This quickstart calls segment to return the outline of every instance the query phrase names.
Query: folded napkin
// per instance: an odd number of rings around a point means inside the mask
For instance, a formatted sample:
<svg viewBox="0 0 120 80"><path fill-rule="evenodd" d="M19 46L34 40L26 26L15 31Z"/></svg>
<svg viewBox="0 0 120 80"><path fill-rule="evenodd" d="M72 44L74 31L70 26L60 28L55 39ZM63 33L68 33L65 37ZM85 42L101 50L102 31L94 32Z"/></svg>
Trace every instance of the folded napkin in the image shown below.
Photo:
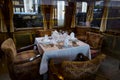
<svg viewBox="0 0 120 80"><path fill-rule="evenodd" d="M47 34L46 36L45 34L43 41L44 42L50 42L50 41Z"/></svg>
<svg viewBox="0 0 120 80"><path fill-rule="evenodd" d="M59 38L59 31L58 33L55 29L55 31L53 31L51 37L56 40L60 39Z"/></svg>
<svg viewBox="0 0 120 80"><path fill-rule="evenodd" d="M66 48L69 44L69 38L67 36L64 41L64 45Z"/></svg>
<svg viewBox="0 0 120 80"><path fill-rule="evenodd" d="M71 39L75 39L75 36L74 32L71 32L70 37Z"/></svg>

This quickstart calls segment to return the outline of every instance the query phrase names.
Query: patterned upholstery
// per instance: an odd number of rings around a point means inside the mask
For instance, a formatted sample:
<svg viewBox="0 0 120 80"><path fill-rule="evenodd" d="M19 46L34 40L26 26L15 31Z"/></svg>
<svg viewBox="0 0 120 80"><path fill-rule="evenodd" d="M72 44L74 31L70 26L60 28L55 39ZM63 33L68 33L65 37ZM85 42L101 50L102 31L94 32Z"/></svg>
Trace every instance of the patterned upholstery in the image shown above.
<svg viewBox="0 0 120 80"><path fill-rule="evenodd" d="M89 28L87 27L77 27L76 30L76 37L80 40L85 41L87 37L86 34L87 31L89 31Z"/></svg>
<svg viewBox="0 0 120 80"><path fill-rule="evenodd" d="M101 54L99 55L93 59L92 60L84 61L64 61L61 63L61 67L60 65L56 67L56 65L55 65L53 60L50 61L50 70L48 71L51 71L49 75L50 80L94 80L95 76L94 76L96 73L101 63L105 58L105 55L103 54ZM52 77L53 76L55 77ZM55 79L56 78L58 79Z"/></svg>
<svg viewBox="0 0 120 80"><path fill-rule="evenodd" d="M37 30L36 32L38 37L44 37L46 35L51 36L53 30Z"/></svg>
<svg viewBox="0 0 120 80"><path fill-rule="evenodd" d="M24 51L17 53L16 47L12 39L10 38L6 40L2 43L1 48L3 52L4 52L6 56L7 62L9 73L10 76L12 80L34 80L34 78L40 77L39 72L39 67L41 59L37 51L38 50L30 50ZM28 46L27 47L28 49Z"/></svg>
<svg viewBox="0 0 120 80"><path fill-rule="evenodd" d="M91 32L87 32L87 37L86 41L91 47L92 48L97 49L101 48L103 39L103 35L97 33Z"/></svg>
<svg viewBox="0 0 120 80"><path fill-rule="evenodd" d="M90 45L92 57L94 58L96 55L96 54L100 52L101 50L103 39L103 35L97 33L91 32L87 32L87 37L86 42Z"/></svg>

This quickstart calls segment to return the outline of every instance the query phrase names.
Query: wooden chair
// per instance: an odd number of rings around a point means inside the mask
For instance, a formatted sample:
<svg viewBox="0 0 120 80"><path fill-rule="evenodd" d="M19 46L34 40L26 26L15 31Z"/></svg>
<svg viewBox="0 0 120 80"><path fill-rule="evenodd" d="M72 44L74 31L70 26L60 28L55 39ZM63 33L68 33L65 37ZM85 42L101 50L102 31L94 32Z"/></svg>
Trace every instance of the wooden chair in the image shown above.
<svg viewBox="0 0 120 80"><path fill-rule="evenodd" d="M39 54L37 50L30 49L34 46L35 46L34 44L29 46L24 47L20 49L19 49L17 52L16 47L12 39L13 38L9 38L3 42L1 46L2 51L4 52L7 60L7 64L9 73L11 80L35 80L36 78L40 78L39 71L39 67L41 59Z"/></svg>
<svg viewBox="0 0 120 80"><path fill-rule="evenodd" d="M97 77L95 76L98 76L96 73L100 65L103 61L105 59L106 55L102 54L99 55L93 59L92 60L84 61L64 61L60 64L55 64L53 59L50 60L49 69L49 79L52 80L93 80Z"/></svg>
<svg viewBox="0 0 120 80"><path fill-rule="evenodd" d="M91 32L87 32L86 44L87 42L90 46L92 58L93 58L98 54L96 53L100 53L101 49L104 36L98 33Z"/></svg>

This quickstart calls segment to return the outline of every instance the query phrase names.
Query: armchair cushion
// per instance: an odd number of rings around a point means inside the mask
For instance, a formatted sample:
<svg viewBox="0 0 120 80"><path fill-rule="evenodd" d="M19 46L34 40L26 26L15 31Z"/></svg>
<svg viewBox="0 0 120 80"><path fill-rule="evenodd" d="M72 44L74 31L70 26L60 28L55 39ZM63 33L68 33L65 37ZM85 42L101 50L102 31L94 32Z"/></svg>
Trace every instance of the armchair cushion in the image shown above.
<svg viewBox="0 0 120 80"><path fill-rule="evenodd" d="M38 72L39 71L39 67L40 61L42 59L38 58L33 61L29 61L25 63L17 64L14 65L14 69L15 73L19 74L22 73L28 73L32 71L34 72L34 71Z"/></svg>
<svg viewBox="0 0 120 80"><path fill-rule="evenodd" d="M33 57L34 57L35 55L36 57L37 51L33 50L28 50L26 51L22 51L24 52L17 53L17 55L14 60L14 64L23 63L31 60L29 59ZM36 54L34 54L35 52Z"/></svg>
<svg viewBox="0 0 120 80"><path fill-rule="evenodd" d="M90 46L91 48L96 49L100 49L102 45L103 37L103 35L97 33L91 32L87 32L87 37L86 41Z"/></svg>

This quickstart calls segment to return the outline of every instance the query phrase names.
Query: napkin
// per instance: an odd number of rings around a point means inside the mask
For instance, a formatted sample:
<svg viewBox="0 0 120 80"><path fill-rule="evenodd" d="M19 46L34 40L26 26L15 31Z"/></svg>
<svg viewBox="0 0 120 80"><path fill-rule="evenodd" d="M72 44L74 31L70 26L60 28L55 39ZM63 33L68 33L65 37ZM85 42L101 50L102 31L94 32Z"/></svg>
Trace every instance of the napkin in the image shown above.
<svg viewBox="0 0 120 80"><path fill-rule="evenodd" d="M69 44L69 38L67 36L64 41L64 45L66 48Z"/></svg>
<svg viewBox="0 0 120 80"><path fill-rule="evenodd" d="M45 35L44 38L43 42L50 42L49 37L48 39L48 35Z"/></svg>
<svg viewBox="0 0 120 80"><path fill-rule="evenodd" d="M75 39L75 36L74 32L71 32L70 37L71 39Z"/></svg>
<svg viewBox="0 0 120 80"><path fill-rule="evenodd" d="M59 38L59 31L58 33L55 29L55 31L53 31L51 37L56 40L60 39Z"/></svg>

